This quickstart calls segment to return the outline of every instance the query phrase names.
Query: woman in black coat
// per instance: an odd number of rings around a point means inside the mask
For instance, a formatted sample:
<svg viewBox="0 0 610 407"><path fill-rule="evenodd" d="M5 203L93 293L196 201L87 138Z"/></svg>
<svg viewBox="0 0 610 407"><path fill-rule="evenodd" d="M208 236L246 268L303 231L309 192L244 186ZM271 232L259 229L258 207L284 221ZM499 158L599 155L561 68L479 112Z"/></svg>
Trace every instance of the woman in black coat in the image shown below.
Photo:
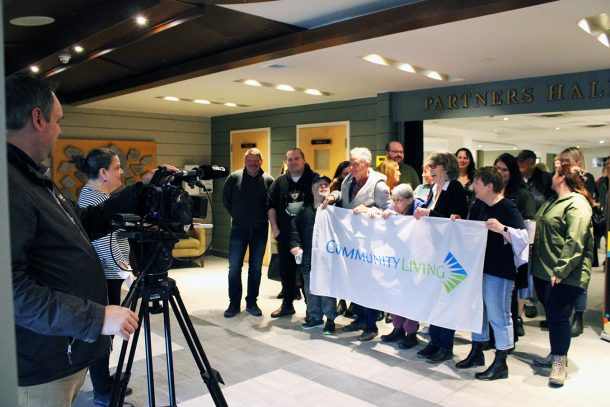
<svg viewBox="0 0 610 407"><path fill-rule="evenodd" d="M467 218L467 198L465 190L458 180L459 170L456 157L452 154L448 153L434 153L427 160L433 185L425 205L417 209L414 214L415 220L425 216L441 217L448 218L454 214L458 215L462 218ZM429 330L430 336L430 341L427 347L417 353L417 357L426 358L429 363L438 363L452 359L453 353L453 342L455 331L447 328L431 325Z"/></svg>

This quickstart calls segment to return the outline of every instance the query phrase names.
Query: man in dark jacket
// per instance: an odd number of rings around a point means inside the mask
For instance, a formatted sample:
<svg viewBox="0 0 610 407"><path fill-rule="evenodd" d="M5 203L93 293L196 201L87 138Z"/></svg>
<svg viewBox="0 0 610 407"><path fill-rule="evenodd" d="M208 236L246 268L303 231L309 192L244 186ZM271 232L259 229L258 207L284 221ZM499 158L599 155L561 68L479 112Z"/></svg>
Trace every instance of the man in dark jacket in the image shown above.
<svg viewBox="0 0 610 407"><path fill-rule="evenodd" d="M540 169L536 165L536 154L530 150L523 150L517 155L517 160L521 174L528 189L531 193L537 209L541 204L554 195L551 184L552 175L549 173Z"/></svg>
<svg viewBox="0 0 610 407"><path fill-rule="evenodd" d="M253 148L246 151L244 158L245 167L230 174L225 183L223 190L223 203L232 218L229 252L229 268L228 287L230 304L224 313L224 317L229 318L240 312L240 304L242 296L242 287L241 272L246 251L249 246L248 281L246 301L246 311L253 316L261 316L262 312L257 304L260 284L262 263L268 238L268 223L266 206L267 192L274 180L270 175L264 173L261 167L263 162L261 150Z"/></svg>
<svg viewBox="0 0 610 407"><path fill-rule="evenodd" d="M314 200L312 206L304 206L297 216L293 218L291 234L291 253L296 257L298 255L302 256L298 268L303 279L304 290L307 301L307 312L309 319L300 326L304 329L311 329L324 325L323 334L330 335L335 332L336 304L335 298L311 294L310 281L313 233L317 209L328 195L331 181L329 177L323 176L313 178L312 191ZM323 319L324 314L328 318L325 325Z"/></svg>
<svg viewBox="0 0 610 407"><path fill-rule="evenodd" d="M296 287L296 264L293 256L290 252L290 243L291 221L304 205L311 205L313 201L311 186L313 178L320 175L314 172L305 161L304 153L299 148L294 148L287 151L286 156L287 171L276 179L269 189L267 203L269 224L278 245L278 250L280 274L282 284L283 300L282 305L270 315L275 318L291 315L295 313L293 305Z"/></svg>
<svg viewBox="0 0 610 407"><path fill-rule="evenodd" d="M127 308L108 305L104 273L90 240L110 233L110 217L116 212L134 211L136 200L136 188L130 188L99 206L78 210L58 192L50 180L43 175L46 169L41 163L50 157L57 139L61 133L60 125L63 115L61 105L47 82L40 79L23 75L13 75L6 79L6 98L11 246L13 289L18 368L18 387L19 406L70 406L85 378L87 369L94 361L110 351L110 335L117 335L127 341L137 326L137 316Z"/></svg>

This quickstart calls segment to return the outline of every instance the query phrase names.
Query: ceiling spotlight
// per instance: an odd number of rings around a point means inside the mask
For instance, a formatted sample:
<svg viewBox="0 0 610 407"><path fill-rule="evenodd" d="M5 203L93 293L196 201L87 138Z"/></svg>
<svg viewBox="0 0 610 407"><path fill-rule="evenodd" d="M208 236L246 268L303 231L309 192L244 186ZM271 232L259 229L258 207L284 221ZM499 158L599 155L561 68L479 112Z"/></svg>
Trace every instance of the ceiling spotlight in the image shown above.
<svg viewBox="0 0 610 407"><path fill-rule="evenodd" d="M248 79L242 82L246 85L253 86L262 86L261 83L255 80L251 79Z"/></svg>
<svg viewBox="0 0 610 407"><path fill-rule="evenodd" d="M38 66L34 65L31 65L33 66L30 66L30 71L33 73L37 73L41 70L40 69Z"/></svg>
<svg viewBox="0 0 610 407"><path fill-rule="evenodd" d="M83 46L77 45L73 47L73 50L78 53L82 53L84 50Z"/></svg>
<svg viewBox="0 0 610 407"><path fill-rule="evenodd" d="M510 119L508 117L504 117L503 119L504 121L508 121Z"/></svg>
<svg viewBox="0 0 610 407"><path fill-rule="evenodd" d="M47 25L52 23L56 20L54 18L46 16L25 16L23 17L14 18L9 21L11 25L19 26L30 27Z"/></svg>
<svg viewBox="0 0 610 407"><path fill-rule="evenodd" d="M142 16L137 16L135 19L136 24L143 26L147 24L149 20L146 18Z"/></svg>
<svg viewBox="0 0 610 407"><path fill-rule="evenodd" d="M169 101L179 101L181 100L177 97L171 96L167 96L163 97L164 100Z"/></svg>
<svg viewBox="0 0 610 407"><path fill-rule="evenodd" d="M411 73L416 73L416 71L414 67L410 64L406 63L401 63L397 68L400 70Z"/></svg>
<svg viewBox="0 0 610 407"><path fill-rule="evenodd" d="M561 128L560 127L556 127L555 130L560 130Z"/></svg>
<svg viewBox="0 0 610 407"><path fill-rule="evenodd" d="M513 147L513 150L517 150L517 147Z"/></svg>
<svg viewBox="0 0 610 407"><path fill-rule="evenodd" d="M293 92L295 91L294 87L293 87L289 85L284 84L280 84L276 86L276 89L280 90Z"/></svg>
<svg viewBox="0 0 610 407"><path fill-rule="evenodd" d="M306 89L304 92L307 94L319 96L323 95L322 94L322 92L316 89Z"/></svg>
<svg viewBox="0 0 610 407"><path fill-rule="evenodd" d="M207 100L197 99L192 101L195 103L200 104L211 104L211 102Z"/></svg>
<svg viewBox="0 0 610 407"><path fill-rule="evenodd" d="M235 107L238 105L235 103L231 102L227 102L223 104L226 106L231 107Z"/></svg>
<svg viewBox="0 0 610 407"><path fill-rule="evenodd" d="M481 147L482 149L482 145L480 143L477 147L480 149Z"/></svg>
<svg viewBox="0 0 610 407"><path fill-rule="evenodd" d="M387 61L381 56L377 54L371 54L363 57L361 58L369 62L381 65L388 65Z"/></svg>
<svg viewBox="0 0 610 407"><path fill-rule="evenodd" d="M442 81L446 79L443 76L443 75L436 71L428 70L424 75L428 77L429 78Z"/></svg>
<svg viewBox="0 0 610 407"><path fill-rule="evenodd" d="M609 47L610 49L610 41L609 37L607 33L601 33L596 37L599 42L600 42L607 47Z"/></svg>
<svg viewBox="0 0 610 407"><path fill-rule="evenodd" d="M600 140L600 144L604 144L606 142L604 140Z"/></svg>

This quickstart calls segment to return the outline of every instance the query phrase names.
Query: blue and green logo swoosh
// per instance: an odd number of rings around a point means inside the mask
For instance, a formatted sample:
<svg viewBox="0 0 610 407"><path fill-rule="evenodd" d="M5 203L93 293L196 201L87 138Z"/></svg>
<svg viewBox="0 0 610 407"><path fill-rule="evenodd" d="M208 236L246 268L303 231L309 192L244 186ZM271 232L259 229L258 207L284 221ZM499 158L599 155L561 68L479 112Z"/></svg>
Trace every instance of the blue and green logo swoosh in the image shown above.
<svg viewBox="0 0 610 407"><path fill-rule="evenodd" d="M459 285L463 281L467 278L468 274L467 273L462 266L451 252L449 252L446 257L444 262L447 267L449 271L446 275L447 276L443 284L445 289L448 294Z"/></svg>

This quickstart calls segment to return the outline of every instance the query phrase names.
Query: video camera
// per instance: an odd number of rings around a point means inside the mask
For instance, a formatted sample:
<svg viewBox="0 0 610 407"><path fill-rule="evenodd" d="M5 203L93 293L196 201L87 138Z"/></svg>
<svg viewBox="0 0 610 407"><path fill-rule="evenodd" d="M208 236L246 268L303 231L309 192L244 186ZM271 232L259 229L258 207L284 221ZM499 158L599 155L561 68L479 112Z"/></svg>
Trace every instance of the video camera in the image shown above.
<svg viewBox="0 0 610 407"><path fill-rule="evenodd" d="M204 188L200 180L206 180L215 179L227 176L229 172L223 167L212 165L202 165L189 171L172 172L165 167L158 167L149 184L144 185L139 201L138 215L146 222L164 226L174 231L180 230L186 225L191 225L193 218L193 203L191 198L181 186L183 181L191 187L198 186Z"/></svg>

